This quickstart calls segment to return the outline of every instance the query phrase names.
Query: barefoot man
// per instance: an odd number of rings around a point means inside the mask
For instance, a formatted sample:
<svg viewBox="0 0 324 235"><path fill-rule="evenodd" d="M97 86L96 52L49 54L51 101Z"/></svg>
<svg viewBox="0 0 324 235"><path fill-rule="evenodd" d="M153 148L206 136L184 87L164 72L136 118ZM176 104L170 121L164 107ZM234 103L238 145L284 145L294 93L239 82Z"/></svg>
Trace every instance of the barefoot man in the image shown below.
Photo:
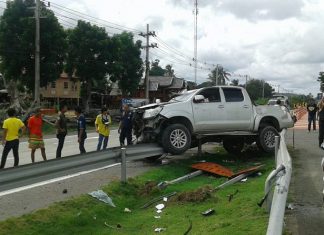
<svg viewBox="0 0 324 235"><path fill-rule="evenodd" d="M31 160L34 164L35 160L35 153L36 149L40 148L41 150L41 154L44 161L47 160L46 157L45 149L42 132L42 128L43 122L40 108L36 108L34 112L34 115L28 119L29 139L29 147L31 150Z"/></svg>

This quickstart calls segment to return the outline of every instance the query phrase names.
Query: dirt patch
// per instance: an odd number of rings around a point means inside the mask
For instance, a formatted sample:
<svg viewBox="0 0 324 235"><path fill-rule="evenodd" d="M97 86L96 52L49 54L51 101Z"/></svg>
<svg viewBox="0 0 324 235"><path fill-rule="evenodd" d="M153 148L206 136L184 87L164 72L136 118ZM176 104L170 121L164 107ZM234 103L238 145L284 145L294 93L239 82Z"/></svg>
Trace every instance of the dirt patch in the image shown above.
<svg viewBox="0 0 324 235"><path fill-rule="evenodd" d="M160 190L157 187L157 183L154 181L149 181L144 184L145 185L140 186L138 193L138 195L142 196L146 196L151 195L151 194L156 192Z"/></svg>
<svg viewBox="0 0 324 235"><path fill-rule="evenodd" d="M206 200L207 199L212 197L212 192L213 188L210 186L206 186L202 187L197 189L197 190L186 192L184 192L178 195L171 199L171 201L182 202L202 202Z"/></svg>

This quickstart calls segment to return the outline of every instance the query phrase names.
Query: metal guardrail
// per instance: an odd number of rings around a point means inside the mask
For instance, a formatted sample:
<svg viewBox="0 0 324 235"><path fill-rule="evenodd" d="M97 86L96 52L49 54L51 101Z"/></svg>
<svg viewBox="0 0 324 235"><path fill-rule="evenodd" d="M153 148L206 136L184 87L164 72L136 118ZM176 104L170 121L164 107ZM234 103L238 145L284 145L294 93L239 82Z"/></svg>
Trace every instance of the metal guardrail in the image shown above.
<svg viewBox="0 0 324 235"><path fill-rule="evenodd" d="M95 151L80 155L74 155L58 159L53 159L43 162L39 162L20 166L13 168L7 168L0 171L0 192L9 190L37 183L81 172L99 168L105 166L116 163L121 163L122 157L122 151L124 154L124 158L122 170L122 178L126 179L126 161L141 159L164 154L163 148L156 144L140 144L138 145L133 145L123 149L119 147L111 148L100 151Z"/></svg>
<svg viewBox="0 0 324 235"><path fill-rule="evenodd" d="M267 231L267 235L278 235L282 234L286 204L287 197L291 178L292 168L292 164L290 156L288 152L287 147L285 141L285 136L286 130L283 130L280 134L280 143L278 140L279 147L276 153L276 169L271 172L268 177L265 183L265 192L267 196L270 193L273 183L275 183L275 187L273 193L272 202L270 197L267 198L267 205L271 206L270 212L270 216Z"/></svg>

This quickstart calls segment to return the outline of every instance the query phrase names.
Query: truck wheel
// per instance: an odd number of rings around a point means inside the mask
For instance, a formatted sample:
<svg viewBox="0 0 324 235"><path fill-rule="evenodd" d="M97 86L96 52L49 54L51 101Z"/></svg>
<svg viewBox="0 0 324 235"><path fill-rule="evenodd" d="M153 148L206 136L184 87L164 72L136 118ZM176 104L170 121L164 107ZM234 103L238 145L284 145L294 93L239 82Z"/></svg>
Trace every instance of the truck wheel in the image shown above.
<svg viewBox="0 0 324 235"><path fill-rule="evenodd" d="M162 138L162 145L165 151L172 154L181 154L190 148L191 144L191 137L190 133L186 127L184 125L180 124L173 124L169 126L168 126L163 133Z"/></svg>
<svg viewBox="0 0 324 235"><path fill-rule="evenodd" d="M279 135L277 130L272 126L266 126L260 130L257 142L258 147L265 152L269 153L274 151L275 149L275 136L277 136Z"/></svg>
<svg viewBox="0 0 324 235"><path fill-rule="evenodd" d="M241 153L242 150L244 146L244 139L240 137L233 137L231 138L225 138L223 141L223 146L225 150L229 153L233 154L237 154Z"/></svg>

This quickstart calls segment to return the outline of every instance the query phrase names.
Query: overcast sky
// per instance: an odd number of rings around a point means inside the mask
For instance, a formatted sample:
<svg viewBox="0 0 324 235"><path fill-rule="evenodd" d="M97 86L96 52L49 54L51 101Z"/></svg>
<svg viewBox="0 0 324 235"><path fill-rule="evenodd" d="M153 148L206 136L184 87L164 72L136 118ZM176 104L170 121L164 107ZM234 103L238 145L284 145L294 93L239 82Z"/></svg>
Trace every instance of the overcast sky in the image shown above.
<svg viewBox="0 0 324 235"><path fill-rule="evenodd" d="M316 80L319 72L324 70L324 1L318 0L198 0L198 56L199 66L205 68L212 68L213 64L220 64L227 70L236 74L247 75L259 79L263 79L273 85L277 85L276 90L284 91L283 89L306 94L311 93L316 94L319 90L319 84ZM70 14L53 7L56 3L92 16L145 32L147 23L151 24L150 29L155 31L158 37L150 40L159 44L159 49L151 49L150 60L160 59L163 66L172 63L177 76L194 81L194 69L189 66L193 57L194 45L194 0L53 0L51 9L68 16ZM199 69L197 79L198 83L206 81L209 71ZM61 17L66 27L74 21ZM240 79L240 83L245 83L245 78L232 76L232 78ZM176 53L170 47L178 49ZM106 31L115 32L112 28ZM70 17L77 19L76 15ZM162 44L161 40L168 45Z"/></svg>

